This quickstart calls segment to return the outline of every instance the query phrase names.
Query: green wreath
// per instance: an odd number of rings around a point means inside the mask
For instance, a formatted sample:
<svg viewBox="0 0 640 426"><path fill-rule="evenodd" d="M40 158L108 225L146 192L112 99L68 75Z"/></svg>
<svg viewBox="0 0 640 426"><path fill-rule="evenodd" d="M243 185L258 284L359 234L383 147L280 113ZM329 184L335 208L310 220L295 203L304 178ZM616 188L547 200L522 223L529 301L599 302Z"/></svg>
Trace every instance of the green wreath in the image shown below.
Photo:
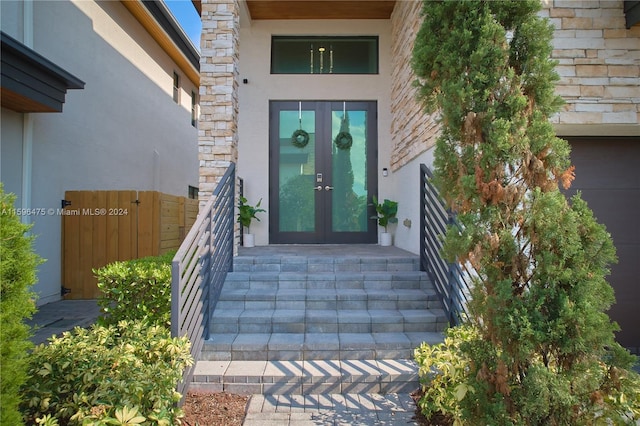
<svg viewBox="0 0 640 426"><path fill-rule="evenodd" d="M302 129L297 129L292 135L291 139L291 143L295 146L299 148L303 148L308 144L309 140L309 133Z"/></svg>
<svg viewBox="0 0 640 426"><path fill-rule="evenodd" d="M338 133L338 134L334 140L334 142L339 149L346 150L351 148L353 141L353 139L350 133L345 131Z"/></svg>

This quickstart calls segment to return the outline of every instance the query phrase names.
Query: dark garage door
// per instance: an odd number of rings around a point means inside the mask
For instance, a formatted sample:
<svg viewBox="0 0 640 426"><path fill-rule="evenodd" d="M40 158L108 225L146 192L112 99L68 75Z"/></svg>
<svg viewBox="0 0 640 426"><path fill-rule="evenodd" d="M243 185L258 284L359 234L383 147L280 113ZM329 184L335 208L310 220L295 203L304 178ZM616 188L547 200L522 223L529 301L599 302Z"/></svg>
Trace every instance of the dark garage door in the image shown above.
<svg viewBox="0 0 640 426"><path fill-rule="evenodd" d="M572 194L580 190L599 222L605 224L612 237L617 250L618 263L612 266L612 272L609 281L615 289L616 303L610 311L610 317L620 325L621 330L617 335L618 342L637 353L640 349L640 246L640 137L566 137L572 146L571 159L576 168L576 178L570 192Z"/></svg>

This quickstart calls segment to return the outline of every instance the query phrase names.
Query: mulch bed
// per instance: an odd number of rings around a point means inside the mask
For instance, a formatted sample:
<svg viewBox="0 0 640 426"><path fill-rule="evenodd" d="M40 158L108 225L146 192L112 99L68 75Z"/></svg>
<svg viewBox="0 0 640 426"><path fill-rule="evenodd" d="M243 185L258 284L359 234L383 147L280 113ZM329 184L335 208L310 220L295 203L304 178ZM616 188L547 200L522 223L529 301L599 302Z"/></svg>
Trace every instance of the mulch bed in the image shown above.
<svg viewBox="0 0 640 426"><path fill-rule="evenodd" d="M245 416L248 397L244 396L226 393L222 392L218 393L199 393L191 392L187 394L183 408L186 416L182 419L182 423L187 426L241 426Z"/></svg>
<svg viewBox="0 0 640 426"><path fill-rule="evenodd" d="M187 426L241 426L246 413L246 407L249 397L222 392L218 393L203 393L191 392L187 394L183 408L185 416L182 420L183 424ZM440 414L428 419L416 408L414 419L421 426L452 426L452 420ZM416 403L422 397L422 392L419 389L410 395Z"/></svg>

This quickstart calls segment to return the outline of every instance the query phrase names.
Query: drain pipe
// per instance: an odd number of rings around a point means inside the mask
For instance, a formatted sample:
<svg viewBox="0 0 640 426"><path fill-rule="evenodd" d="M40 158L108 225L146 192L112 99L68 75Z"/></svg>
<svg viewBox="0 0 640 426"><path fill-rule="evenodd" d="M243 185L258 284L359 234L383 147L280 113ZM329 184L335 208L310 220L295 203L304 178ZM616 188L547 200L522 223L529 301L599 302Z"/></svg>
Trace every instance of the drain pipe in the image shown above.
<svg viewBox="0 0 640 426"><path fill-rule="evenodd" d="M33 143L33 121L31 113L23 113L22 144L22 169L21 208L26 209L31 209L32 175ZM33 0L23 0L23 44L32 49L34 44L33 13ZM21 215L22 223L31 223L31 215Z"/></svg>

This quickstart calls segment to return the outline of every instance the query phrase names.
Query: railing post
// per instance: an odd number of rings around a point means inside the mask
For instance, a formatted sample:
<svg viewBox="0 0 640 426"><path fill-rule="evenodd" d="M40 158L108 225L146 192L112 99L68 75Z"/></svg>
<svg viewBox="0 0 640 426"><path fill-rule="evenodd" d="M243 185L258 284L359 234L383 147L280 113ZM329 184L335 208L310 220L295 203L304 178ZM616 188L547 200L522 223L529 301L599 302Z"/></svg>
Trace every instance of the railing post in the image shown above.
<svg viewBox="0 0 640 426"><path fill-rule="evenodd" d="M180 278L181 276L180 261L174 258L172 261L171 277L171 337L179 337L180 331Z"/></svg>
<svg viewBox="0 0 640 426"><path fill-rule="evenodd" d="M454 304L454 291L457 291L457 287L455 284L457 273L455 265L453 262L448 262L448 270L449 280L448 284L449 290L449 322L451 326L456 326L459 322L456 316L457 307ZM455 224L453 215L451 211L447 210L447 228L449 228Z"/></svg>

